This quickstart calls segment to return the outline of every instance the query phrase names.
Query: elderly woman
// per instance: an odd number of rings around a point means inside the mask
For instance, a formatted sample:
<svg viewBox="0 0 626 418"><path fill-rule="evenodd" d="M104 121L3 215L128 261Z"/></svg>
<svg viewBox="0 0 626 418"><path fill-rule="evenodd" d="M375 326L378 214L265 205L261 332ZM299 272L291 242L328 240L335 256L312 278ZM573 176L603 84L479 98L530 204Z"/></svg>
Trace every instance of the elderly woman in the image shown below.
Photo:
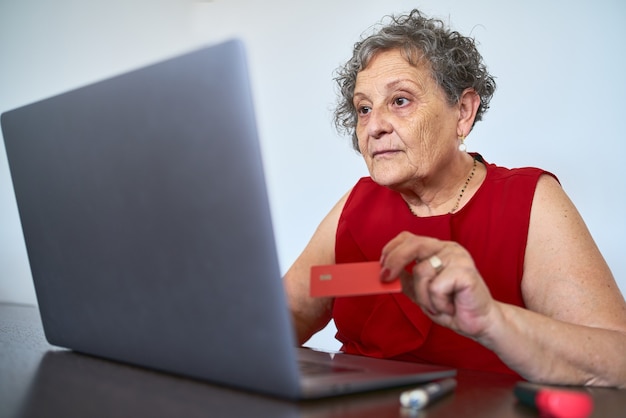
<svg viewBox="0 0 626 418"><path fill-rule="evenodd" d="M343 352L369 356L448 365L453 367L515 373L527 379L545 383L626 386L626 303L581 217L552 174L536 168L507 169L485 161L479 154L466 153L464 140L487 109L496 86L472 40L446 28L441 21L429 19L416 10L405 16L392 17L390 23L356 44L351 58L336 77L342 96L335 115L336 124L352 134L355 148L362 154L371 176L359 180L322 221L308 245L286 274L284 280L300 344L304 342L334 318ZM381 281L401 280L403 293L331 298L311 298L309 292L311 265L381 260Z"/></svg>

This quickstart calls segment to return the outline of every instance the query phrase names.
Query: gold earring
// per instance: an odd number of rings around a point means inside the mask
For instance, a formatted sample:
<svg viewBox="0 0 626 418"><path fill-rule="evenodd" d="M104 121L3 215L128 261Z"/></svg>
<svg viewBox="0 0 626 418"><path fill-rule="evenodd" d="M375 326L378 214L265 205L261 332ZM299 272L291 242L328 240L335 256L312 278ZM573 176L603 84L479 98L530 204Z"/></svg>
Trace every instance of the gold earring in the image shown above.
<svg viewBox="0 0 626 418"><path fill-rule="evenodd" d="M465 152L467 151L467 147L464 141L465 141L466 136L462 134L459 137L460 142L459 147L458 147L461 152Z"/></svg>

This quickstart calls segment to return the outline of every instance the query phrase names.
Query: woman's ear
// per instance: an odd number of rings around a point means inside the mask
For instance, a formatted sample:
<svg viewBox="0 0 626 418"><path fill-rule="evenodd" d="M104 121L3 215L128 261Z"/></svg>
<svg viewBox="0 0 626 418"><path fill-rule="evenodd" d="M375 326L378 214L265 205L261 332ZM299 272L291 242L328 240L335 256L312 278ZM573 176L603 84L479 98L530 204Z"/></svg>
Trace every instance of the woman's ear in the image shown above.
<svg viewBox="0 0 626 418"><path fill-rule="evenodd" d="M481 102L478 93L472 88L466 88L463 92L459 100L459 116L458 127L460 136L467 136L470 132L473 126L477 112Z"/></svg>

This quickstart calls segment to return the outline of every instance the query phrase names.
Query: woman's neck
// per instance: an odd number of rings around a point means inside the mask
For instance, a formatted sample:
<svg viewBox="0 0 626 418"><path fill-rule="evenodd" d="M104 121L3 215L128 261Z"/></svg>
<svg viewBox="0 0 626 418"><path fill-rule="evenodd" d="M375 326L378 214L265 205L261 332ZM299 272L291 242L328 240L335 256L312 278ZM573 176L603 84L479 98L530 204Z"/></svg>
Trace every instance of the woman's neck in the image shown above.
<svg viewBox="0 0 626 418"><path fill-rule="evenodd" d="M486 171L484 165L477 161L472 155L464 153L452 169L449 163L445 170L445 176L438 179L434 176L426 179L417 179L408 187L398 190L407 204L408 208L415 216L422 217L434 216L457 212L464 206L478 189L484 179Z"/></svg>

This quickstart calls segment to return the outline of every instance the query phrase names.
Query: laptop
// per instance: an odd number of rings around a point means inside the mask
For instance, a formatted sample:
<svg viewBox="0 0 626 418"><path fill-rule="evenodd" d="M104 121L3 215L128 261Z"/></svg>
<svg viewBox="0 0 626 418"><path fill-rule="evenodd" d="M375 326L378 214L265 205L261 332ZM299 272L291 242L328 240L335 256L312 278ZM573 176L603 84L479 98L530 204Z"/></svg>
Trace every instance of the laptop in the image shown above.
<svg viewBox="0 0 626 418"><path fill-rule="evenodd" d="M37 298L46 337L51 344L103 358L288 399L310 399L429 381L454 375L452 368L368 358L296 347L293 328L280 273L243 42L236 39L199 49L1 114L2 130ZM301 364L312 370L310 375L301 371Z"/></svg>

